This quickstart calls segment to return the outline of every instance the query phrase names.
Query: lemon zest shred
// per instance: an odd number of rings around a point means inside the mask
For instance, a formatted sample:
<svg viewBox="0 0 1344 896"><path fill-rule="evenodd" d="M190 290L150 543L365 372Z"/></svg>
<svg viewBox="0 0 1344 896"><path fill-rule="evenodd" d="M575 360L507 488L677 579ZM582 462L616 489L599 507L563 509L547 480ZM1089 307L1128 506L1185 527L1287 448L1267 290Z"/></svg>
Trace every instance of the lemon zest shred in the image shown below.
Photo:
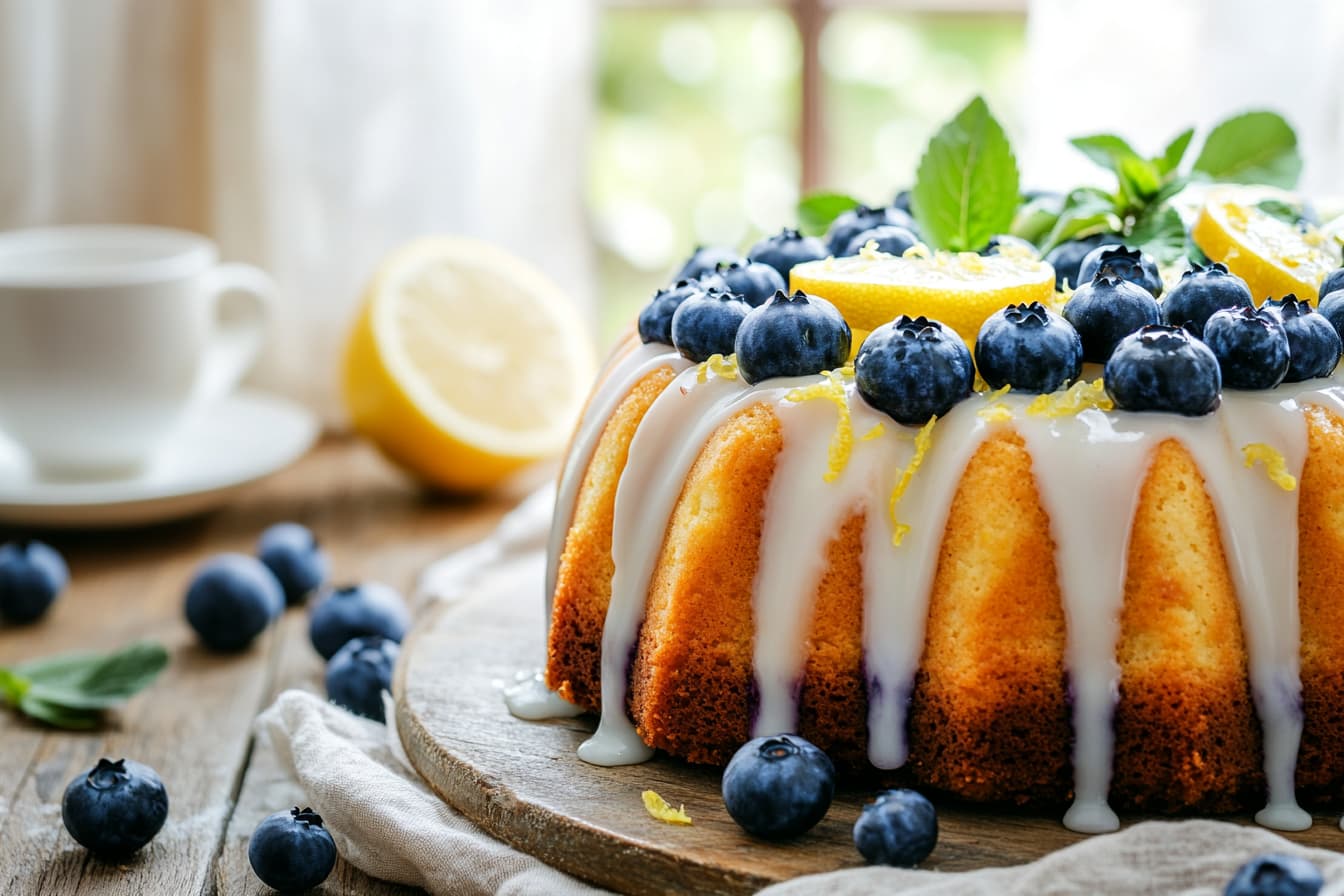
<svg viewBox="0 0 1344 896"><path fill-rule="evenodd" d="M1282 453L1265 443L1251 443L1243 446L1242 451L1247 469L1258 463L1262 464L1267 477L1285 491L1295 490L1297 486L1297 478L1288 472L1285 459Z"/></svg>
<svg viewBox="0 0 1344 896"><path fill-rule="evenodd" d="M719 353L715 353L697 366L697 383L706 383L710 372L720 379L735 380L739 377L738 367L735 354L726 357Z"/></svg>
<svg viewBox="0 0 1344 896"><path fill-rule="evenodd" d="M876 240L868 240L860 250L859 255L863 259L871 261L875 261L888 254L881 251Z"/></svg>
<svg viewBox="0 0 1344 896"><path fill-rule="evenodd" d="M872 427L868 432L859 439L860 442L868 442L880 437L886 431L883 423L879 422Z"/></svg>
<svg viewBox="0 0 1344 896"><path fill-rule="evenodd" d="M1041 394L1028 405L1027 414L1031 416L1053 418L1059 418L1078 414L1087 409L1113 410L1114 403L1105 391L1102 378L1090 382L1080 380L1061 393Z"/></svg>
<svg viewBox="0 0 1344 896"><path fill-rule="evenodd" d="M824 371L822 381L810 385L792 389L785 395L785 399L795 403L818 398L830 401L838 409L838 422L828 450L828 468L823 477L824 482L834 482L847 466L854 441L851 414L847 395L845 391L844 375L845 367L835 371Z"/></svg>
<svg viewBox="0 0 1344 896"><path fill-rule="evenodd" d="M684 804L674 809L663 797L651 790L644 790L642 794L643 803L649 814L657 820L670 824L688 826L693 824L692 820L684 809Z"/></svg>
<svg viewBox="0 0 1344 896"><path fill-rule="evenodd" d="M897 515L897 507L910 482L922 464L932 442L932 432L939 417L935 415L921 428L914 440L914 453L910 461L902 472L889 498L888 511L893 528L892 546L899 546L905 536L911 529L910 525L901 522Z"/></svg>
<svg viewBox="0 0 1344 896"><path fill-rule="evenodd" d="M977 411L977 416L988 422L994 423L1011 421L1014 416L1012 410L1000 401L1011 390L1011 385L1009 384L985 395L986 405Z"/></svg>

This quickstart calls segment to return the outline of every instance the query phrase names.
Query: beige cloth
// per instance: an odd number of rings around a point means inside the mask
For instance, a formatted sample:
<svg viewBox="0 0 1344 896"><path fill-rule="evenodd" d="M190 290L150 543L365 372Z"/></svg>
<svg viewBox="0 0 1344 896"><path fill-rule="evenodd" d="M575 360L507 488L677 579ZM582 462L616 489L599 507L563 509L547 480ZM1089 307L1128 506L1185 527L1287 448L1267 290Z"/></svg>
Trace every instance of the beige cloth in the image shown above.
<svg viewBox="0 0 1344 896"><path fill-rule="evenodd" d="M313 805L327 820L343 857L369 875L454 896L498 893L516 896L568 896L603 893L489 837L437 798L409 766L394 730L351 715L305 692L288 691L258 719L258 726ZM1300 847L1264 829L1203 820L1141 823L1112 835L1091 838L1027 865L957 874L883 868L848 870L796 879L762 891L770 896L861 896L897 892L927 896L974 894L1050 896L1057 894L1104 893L1114 896L1162 894L1219 894L1236 869L1252 856L1271 851L1301 855L1317 863L1328 879L1325 894L1344 894L1344 854ZM420 584L418 602L464 599L485 575L524 559L536 564L544 540L551 502L549 490L524 501L490 538L429 568Z"/></svg>

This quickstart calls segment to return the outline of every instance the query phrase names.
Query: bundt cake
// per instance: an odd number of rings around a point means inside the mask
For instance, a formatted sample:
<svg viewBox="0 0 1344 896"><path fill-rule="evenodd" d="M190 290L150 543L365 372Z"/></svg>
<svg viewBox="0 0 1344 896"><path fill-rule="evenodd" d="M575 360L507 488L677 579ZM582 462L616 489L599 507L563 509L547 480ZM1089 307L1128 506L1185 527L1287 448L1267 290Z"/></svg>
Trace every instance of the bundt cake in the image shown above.
<svg viewBox="0 0 1344 896"><path fill-rule="evenodd" d="M875 769L966 800L1068 807L1064 823L1081 832L1115 829L1114 806L1153 812L1257 810L1260 823L1287 830L1311 825L1300 804L1344 804L1344 387L1314 370L1269 372L1272 388L1223 389L1221 371L1241 357L1208 335L1212 349L1189 328L1148 322L1105 346L1106 367L1084 366L1083 343L1101 338L1084 303L1054 292L1054 272L1043 266L1050 302L1016 300L967 334L906 314L870 332L853 354L850 327L814 285L834 261L813 261L791 271L813 291L753 301L718 293L713 277L658 294L602 371L564 461L548 551L546 684L574 708L600 713L599 727L578 754L599 766L641 762L658 750L691 762L722 764L751 736L796 731L849 769ZM1195 324L1228 315L1237 340L1271 336L1305 355L1291 309L1213 306ZM1156 301L1104 255L1094 279L1073 294L1103 306ZM1048 331L1054 340L1046 375L1021 364ZM888 289L902 261L866 251ZM1186 276L1204 290L1228 270L1195 266ZM914 253L931 265L948 265L947 257Z"/></svg>

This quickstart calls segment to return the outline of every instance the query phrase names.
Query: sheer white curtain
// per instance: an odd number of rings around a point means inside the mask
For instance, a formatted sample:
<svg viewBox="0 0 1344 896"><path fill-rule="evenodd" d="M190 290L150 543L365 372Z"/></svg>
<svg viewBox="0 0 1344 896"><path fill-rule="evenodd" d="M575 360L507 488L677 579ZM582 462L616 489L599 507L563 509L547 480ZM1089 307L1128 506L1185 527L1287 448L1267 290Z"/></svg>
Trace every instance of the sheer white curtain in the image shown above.
<svg viewBox="0 0 1344 896"><path fill-rule="evenodd" d="M1344 6L1341 0L1129 0L1120 4L1101 0L1030 0L1028 24L1028 75L1025 96L1024 183L1029 186L1065 188L1106 178L1102 172L1066 144L1069 137L1101 132L1116 133L1130 140L1140 151L1156 155L1169 139L1191 124L1206 129L1231 114L1255 107L1280 111L1296 128L1305 164L1300 188L1312 195L1344 195Z"/></svg>
<svg viewBox="0 0 1344 896"><path fill-rule="evenodd" d="M344 328L366 279L384 252L422 233L463 233L494 241L532 260L586 307L591 306L591 264L581 197L590 111L595 14L591 0L343 0L0 0L0 228L56 223L143 222L198 229L219 239L226 257L256 263L275 275L283 293L270 343L254 380L303 400L339 422L336 369Z"/></svg>

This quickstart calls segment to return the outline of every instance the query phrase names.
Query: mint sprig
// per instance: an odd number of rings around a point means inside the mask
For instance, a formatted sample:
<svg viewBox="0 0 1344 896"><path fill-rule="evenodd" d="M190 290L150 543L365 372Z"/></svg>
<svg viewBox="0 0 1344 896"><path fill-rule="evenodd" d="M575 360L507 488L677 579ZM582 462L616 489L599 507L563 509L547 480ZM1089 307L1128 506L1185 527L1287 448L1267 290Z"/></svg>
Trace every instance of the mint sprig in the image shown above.
<svg viewBox="0 0 1344 896"><path fill-rule="evenodd" d="M1210 132L1192 169L1195 173L1219 182L1263 184L1289 189L1294 187L1301 173L1302 163L1294 130L1281 116L1269 111L1252 111L1225 120Z"/></svg>
<svg viewBox="0 0 1344 896"><path fill-rule="evenodd" d="M95 727L101 719L101 713L122 703L151 684L167 664L170 655L162 645L151 642L139 642L110 654L72 653L36 660L9 667L0 667L0 700L31 717L60 728L83 729Z"/></svg>
<svg viewBox="0 0 1344 896"><path fill-rule="evenodd" d="M933 136L918 166L916 182L911 194L911 207L925 241L933 247L953 251L979 251L993 236L1009 231L1019 200L1019 174L1015 157L1005 133L979 95Z"/></svg>
<svg viewBox="0 0 1344 896"><path fill-rule="evenodd" d="M851 196L834 192L823 192L809 195L798 202L799 230L804 234L810 236L819 236L825 234L835 219L840 215L857 207L861 204L859 200Z"/></svg>

